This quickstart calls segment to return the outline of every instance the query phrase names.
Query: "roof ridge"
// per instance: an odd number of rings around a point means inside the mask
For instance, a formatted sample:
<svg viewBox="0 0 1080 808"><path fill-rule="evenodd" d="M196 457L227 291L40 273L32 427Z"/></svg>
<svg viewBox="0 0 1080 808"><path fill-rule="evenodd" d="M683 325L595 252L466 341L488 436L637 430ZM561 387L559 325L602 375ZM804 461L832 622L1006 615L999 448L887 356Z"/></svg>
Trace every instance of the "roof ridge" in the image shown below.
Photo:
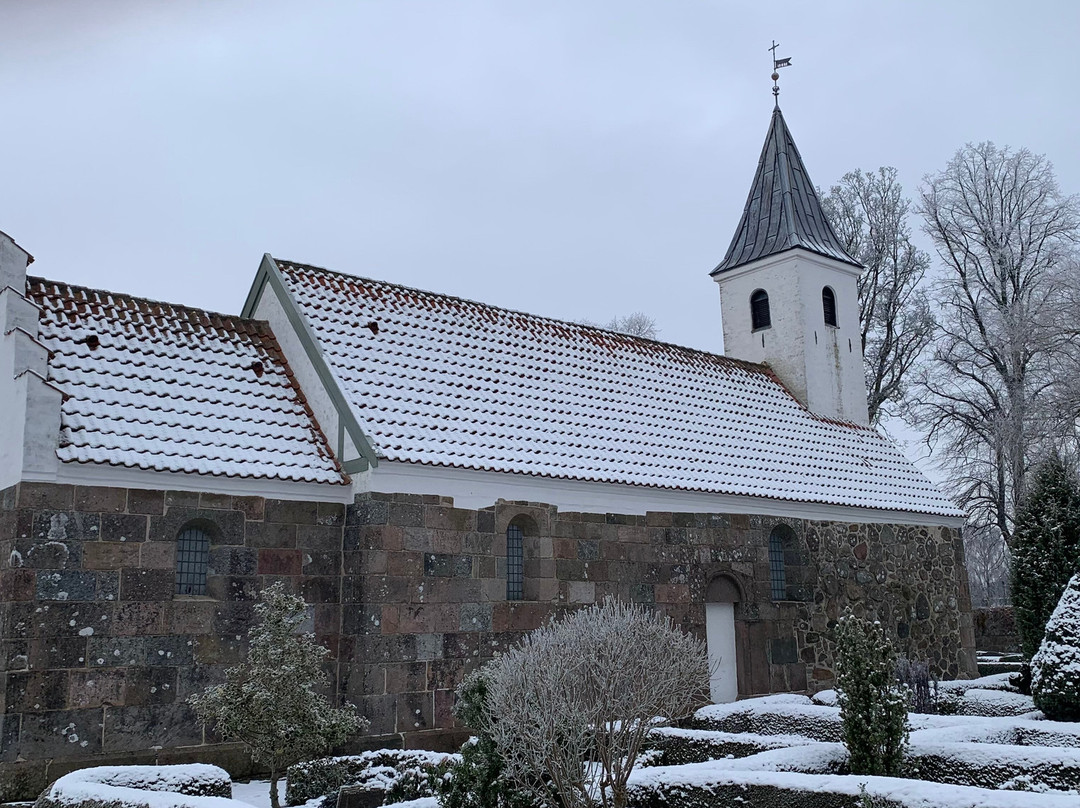
<svg viewBox="0 0 1080 808"><path fill-rule="evenodd" d="M556 318L483 302L447 293L443 293L353 274L305 263L271 256L279 266L293 266L337 276L351 280L392 287L411 293L434 297L527 318L531 320L544 322L566 327L578 328L612 335L628 341L664 347L687 354L702 356L714 360L718 360L759 373L766 373L775 377L767 364L753 362L701 349L630 334L594 325Z"/></svg>

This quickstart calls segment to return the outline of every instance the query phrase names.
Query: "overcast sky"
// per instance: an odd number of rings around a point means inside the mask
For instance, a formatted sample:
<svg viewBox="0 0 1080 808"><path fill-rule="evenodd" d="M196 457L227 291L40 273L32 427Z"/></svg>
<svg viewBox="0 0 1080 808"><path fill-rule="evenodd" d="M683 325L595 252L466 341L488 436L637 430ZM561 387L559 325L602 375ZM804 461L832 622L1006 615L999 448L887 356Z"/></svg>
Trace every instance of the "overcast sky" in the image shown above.
<svg viewBox="0 0 1080 808"><path fill-rule="evenodd" d="M991 140L1047 154L1065 191L1080 191L1075 54L1080 2L721 2L710 0L276 2L109 2L0 0L0 227L36 256L33 271L46 277L237 313L263 253L560 318L602 320L640 310L653 316L667 341L720 350L718 294L707 272L723 257L743 206L772 108L769 43L775 38L793 65L782 72L781 106L815 183L826 188L848 170L894 164L911 196L925 173L939 169L967 141Z"/></svg>

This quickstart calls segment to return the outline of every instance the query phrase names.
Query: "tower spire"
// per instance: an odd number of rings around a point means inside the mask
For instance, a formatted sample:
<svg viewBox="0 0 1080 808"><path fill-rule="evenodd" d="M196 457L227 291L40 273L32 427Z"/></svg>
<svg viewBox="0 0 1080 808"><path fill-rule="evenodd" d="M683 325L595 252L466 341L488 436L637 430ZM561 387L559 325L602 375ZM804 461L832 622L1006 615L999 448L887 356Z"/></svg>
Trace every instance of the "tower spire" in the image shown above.
<svg viewBox="0 0 1080 808"><path fill-rule="evenodd" d="M791 58L787 57L776 59L776 50L780 44L772 40L772 46L767 50L771 51L773 59L773 72L771 76L774 83L772 90L774 97L774 106L778 108L778 102L779 88L778 84L779 74L778 72L780 68L791 66Z"/></svg>

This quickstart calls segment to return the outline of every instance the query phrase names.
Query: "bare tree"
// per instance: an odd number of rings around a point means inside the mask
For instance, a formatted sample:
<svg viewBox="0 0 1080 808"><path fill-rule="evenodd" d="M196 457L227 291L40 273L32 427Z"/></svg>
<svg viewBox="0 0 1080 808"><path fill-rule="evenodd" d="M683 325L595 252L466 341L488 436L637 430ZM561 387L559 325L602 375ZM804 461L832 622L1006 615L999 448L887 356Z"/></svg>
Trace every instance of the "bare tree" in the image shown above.
<svg viewBox="0 0 1080 808"><path fill-rule="evenodd" d="M622 317L616 316L604 324L600 324L588 319L583 319L578 322L584 325L591 326L649 339L655 339L659 337L660 331L654 318L642 312L636 312Z"/></svg>
<svg viewBox="0 0 1080 808"><path fill-rule="evenodd" d="M919 210L946 271L936 288L939 330L932 358L920 376L921 400L915 414L952 472L955 492L978 524L995 524L1007 542L1011 540L1014 515L1024 494L1031 458L1042 455L1048 442L1056 442L1049 408L1056 383L1054 366L1077 348L1066 327L1067 313L1061 306L1079 232L1077 198L1060 193L1050 162L1024 149L1014 152L988 142L961 148L942 171L925 177Z"/></svg>
<svg viewBox="0 0 1080 808"><path fill-rule="evenodd" d="M972 604L976 608L1006 605L1009 601L1009 584L1010 565L1008 548L999 530L992 524L984 525L966 525L963 531L963 538Z"/></svg>
<svg viewBox="0 0 1080 808"><path fill-rule="evenodd" d="M604 604L584 608L529 634L520 644L496 658L483 669L488 683L488 715L496 717L485 730L490 732L504 760L508 775L542 804L551 799L553 790L564 808L591 808L598 800L604 808L623 808L626 803L626 783L647 733L661 722L681 717L703 702L708 686L708 664L704 642L675 628L669 618L658 612L608 599Z"/></svg>
<svg viewBox="0 0 1080 808"><path fill-rule="evenodd" d="M912 244L908 218L910 200L904 197L895 167L882 167L875 173L858 170L845 174L821 201L826 215L850 254L866 268L858 281L859 313L870 421L875 424L891 408L898 408L904 398L911 368L932 339L933 321L926 292L921 285L930 261L929 255Z"/></svg>

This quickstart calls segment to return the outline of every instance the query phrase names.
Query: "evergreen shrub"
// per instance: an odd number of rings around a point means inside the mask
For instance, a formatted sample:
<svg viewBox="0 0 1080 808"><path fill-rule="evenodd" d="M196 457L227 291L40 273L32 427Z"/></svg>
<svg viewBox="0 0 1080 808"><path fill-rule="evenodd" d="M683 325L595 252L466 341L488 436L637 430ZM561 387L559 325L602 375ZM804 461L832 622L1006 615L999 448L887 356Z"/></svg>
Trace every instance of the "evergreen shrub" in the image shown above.
<svg viewBox="0 0 1080 808"><path fill-rule="evenodd" d="M844 743L849 755L848 765L852 774L900 776L908 736L907 715L907 694L895 679L896 657L891 644L886 637L880 623L867 621L849 614L839 620L836 631L836 682Z"/></svg>
<svg viewBox="0 0 1080 808"><path fill-rule="evenodd" d="M1080 570L1080 488L1076 479L1058 458L1050 458L1039 467L1031 490L1017 514L1011 549L1011 589L1017 628L1024 658L1029 660L1038 652L1046 625L1070 578Z"/></svg>
<svg viewBox="0 0 1080 808"><path fill-rule="evenodd" d="M1064 721L1080 721L1080 573L1072 577L1047 623L1042 644L1032 660L1032 695L1036 706L1050 719Z"/></svg>

